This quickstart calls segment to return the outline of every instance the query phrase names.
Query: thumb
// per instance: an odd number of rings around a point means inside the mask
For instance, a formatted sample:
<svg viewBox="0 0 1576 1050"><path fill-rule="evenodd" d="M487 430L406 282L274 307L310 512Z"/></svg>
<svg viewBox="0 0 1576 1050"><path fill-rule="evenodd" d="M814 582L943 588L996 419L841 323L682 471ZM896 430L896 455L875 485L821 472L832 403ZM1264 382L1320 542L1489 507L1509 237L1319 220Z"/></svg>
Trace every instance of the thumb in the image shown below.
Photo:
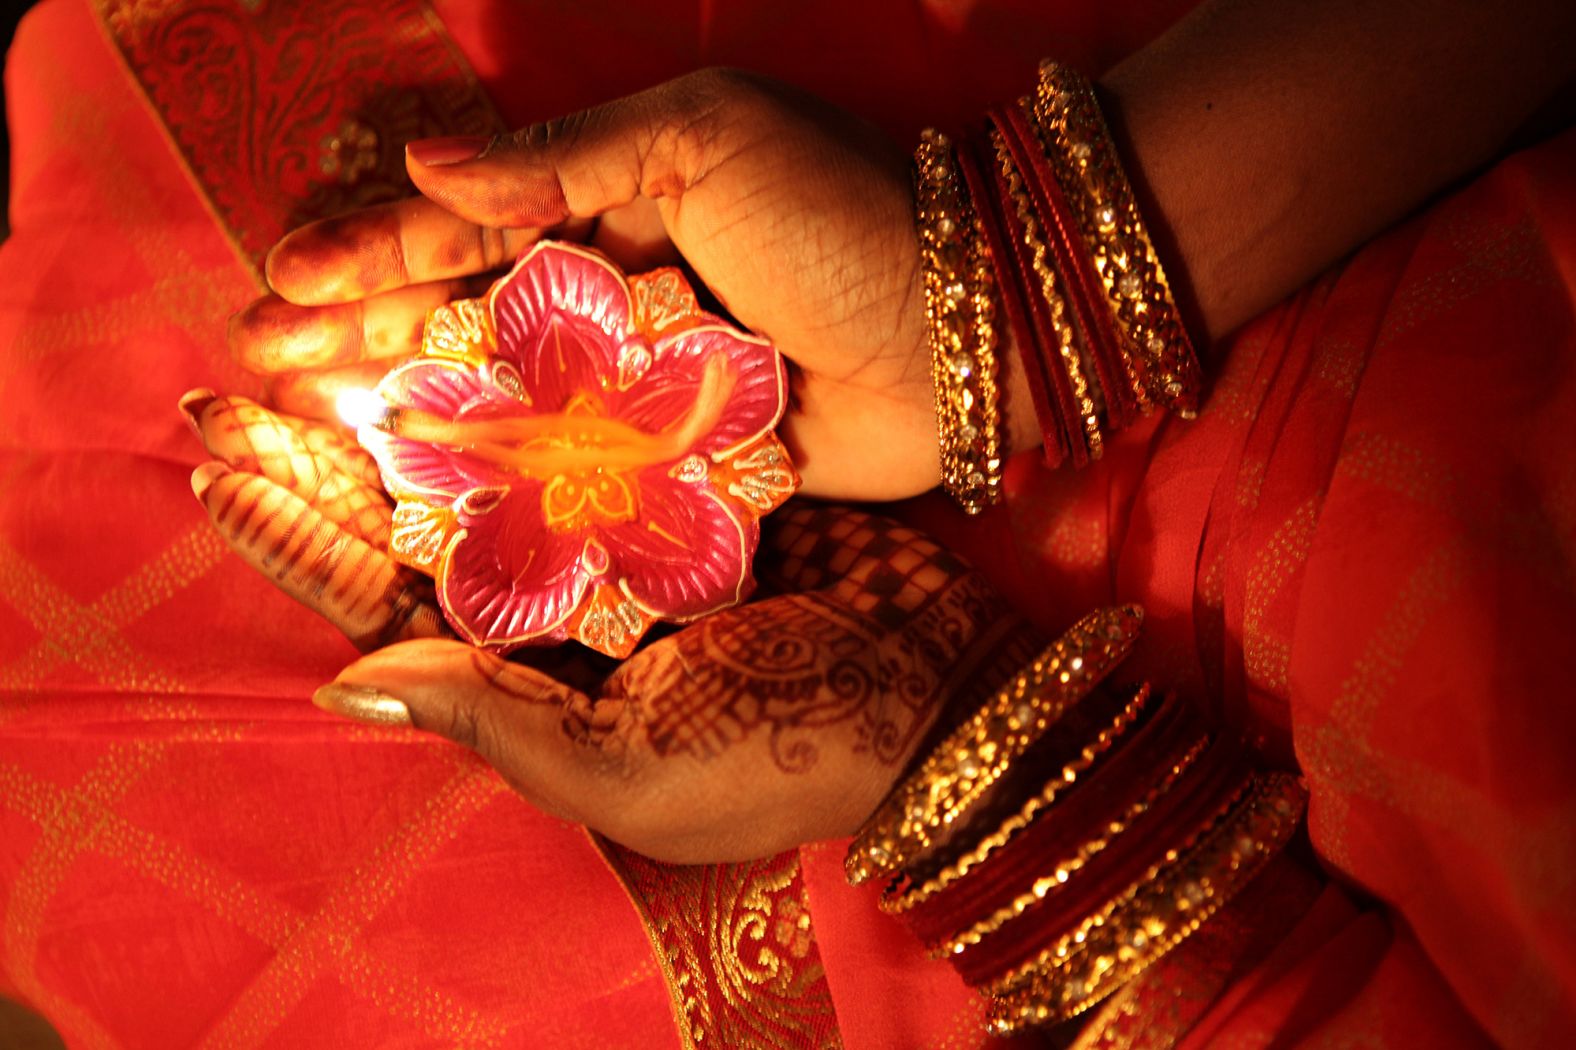
<svg viewBox="0 0 1576 1050"><path fill-rule="evenodd" d="M464 219L488 227L547 227L574 217L590 217L632 202L637 196L677 199L703 175L718 152L718 133L728 126L727 112L747 91L747 78L727 70L705 70L593 109L486 140L446 138L415 141L406 146L407 171L422 194Z"/></svg>
<svg viewBox="0 0 1576 1050"><path fill-rule="evenodd" d="M459 642L440 639L422 639L383 648L347 666L333 682L315 691L312 702L330 713L372 724L412 727L439 735L474 751L505 777L522 795L548 813L585 823L596 823L602 807L616 802L610 790L626 779L619 774L621 701L594 702L584 693L537 670Z"/></svg>

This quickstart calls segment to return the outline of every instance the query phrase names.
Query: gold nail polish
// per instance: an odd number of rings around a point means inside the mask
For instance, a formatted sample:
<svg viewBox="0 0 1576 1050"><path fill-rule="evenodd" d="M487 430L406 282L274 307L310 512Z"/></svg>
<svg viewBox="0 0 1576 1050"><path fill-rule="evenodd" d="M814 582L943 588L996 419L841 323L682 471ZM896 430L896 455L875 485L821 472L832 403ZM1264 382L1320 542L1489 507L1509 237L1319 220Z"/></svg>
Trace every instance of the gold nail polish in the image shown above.
<svg viewBox="0 0 1576 1050"><path fill-rule="evenodd" d="M335 714L369 724L393 726L411 726L412 720L407 705L397 698L374 688L335 682L326 685L313 692L312 701L318 707Z"/></svg>
<svg viewBox="0 0 1576 1050"><path fill-rule="evenodd" d="M200 502L204 501L207 491L217 479L233 472L225 464L215 461L199 465L194 471L191 477L191 486L193 493Z"/></svg>

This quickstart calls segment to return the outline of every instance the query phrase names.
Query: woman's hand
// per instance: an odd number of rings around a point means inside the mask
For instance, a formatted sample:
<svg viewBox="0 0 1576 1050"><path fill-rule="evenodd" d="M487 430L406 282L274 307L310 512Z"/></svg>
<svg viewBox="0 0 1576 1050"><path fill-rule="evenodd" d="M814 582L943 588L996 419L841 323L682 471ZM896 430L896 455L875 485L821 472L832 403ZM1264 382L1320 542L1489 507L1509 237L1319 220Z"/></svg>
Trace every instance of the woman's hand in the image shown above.
<svg viewBox="0 0 1576 1050"><path fill-rule="evenodd" d="M811 495L877 500L905 497L933 487L938 479L934 405L907 157L871 126L787 86L731 70L707 70L595 109L491 140L430 140L409 146L406 167L423 196L315 223L289 234L270 254L266 273L275 293L242 311L232 322L232 346L244 366L278 378L272 393L277 407L305 415L324 415L338 383L367 383L384 366L416 349L427 309L486 287L487 277L540 236L588 240L630 271L684 260L736 319L769 339L797 366L793 402L782 428Z"/></svg>
<svg viewBox="0 0 1576 1050"><path fill-rule="evenodd" d="M220 461L197 468L193 487L229 545L293 596L324 615L365 648L397 641L351 665L314 699L337 713L435 732L474 749L540 809L587 825L647 855L678 862L725 861L765 855L811 840L852 833L884 797L946 709L981 698L1039 651L1032 632L975 573L919 534L879 518L836 508L787 507L768 518L755 570L766 598L706 618L649 644L617 666L576 646L524 651L507 660L446 637L426 579L394 564L380 546L391 514L363 452L319 424L287 418L243 399L197 391L182 401L206 446Z"/></svg>

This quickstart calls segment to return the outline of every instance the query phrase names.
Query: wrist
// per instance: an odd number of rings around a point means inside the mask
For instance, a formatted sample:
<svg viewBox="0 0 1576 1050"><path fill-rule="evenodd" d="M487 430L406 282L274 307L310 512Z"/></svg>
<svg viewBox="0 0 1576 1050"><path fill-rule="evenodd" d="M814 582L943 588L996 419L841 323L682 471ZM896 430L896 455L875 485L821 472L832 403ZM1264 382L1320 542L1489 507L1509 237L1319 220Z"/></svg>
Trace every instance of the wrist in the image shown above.
<svg viewBox="0 0 1576 1050"><path fill-rule="evenodd" d="M1000 498L1000 460L1010 453L1042 443L1047 463L1085 465L1103 454L1105 436L1162 407L1191 417L1203 386L1198 362L1156 250L1088 81L1062 67L1046 63L1034 94L991 110L982 124L956 141L928 131L918 151L918 208L945 488L972 514Z"/></svg>

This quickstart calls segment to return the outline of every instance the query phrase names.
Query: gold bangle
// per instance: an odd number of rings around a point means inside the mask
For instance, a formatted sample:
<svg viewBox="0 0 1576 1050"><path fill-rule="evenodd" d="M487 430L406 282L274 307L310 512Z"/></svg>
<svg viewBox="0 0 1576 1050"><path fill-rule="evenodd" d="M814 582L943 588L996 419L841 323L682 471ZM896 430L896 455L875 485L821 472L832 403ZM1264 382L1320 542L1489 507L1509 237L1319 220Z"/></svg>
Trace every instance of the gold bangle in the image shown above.
<svg viewBox="0 0 1576 1050"><path fill-rule="evenodd" d="M982 230L952 157L950 139L927 128L915 153L916 214L920 242L940 448L940 468L943 487L966 512L975 515L1001 499L1002 439L996 354L994 280Z"/></svg>
<svg viewBox="0 0 1576 1050"><path fill-rule="evenodd" d="M1091 84L1084 77L1056 63L1044 62L1033 100L1023 104L1080 227L1126 348L1124 359L1142 409L1158 403L1190 418L1195 412L1203 379L1164 272L1117 155Z"/></svg>
<svg viewBox="0 0 1576 1050"><path fill-rule="evenodd" d="M1057 863L1048 874L1037 878L1028 890L948 940L930 947L930 958L938 959L964 952L1066 885L1072 876L1113 841L1170 789L1210 742L1205 738L1157 785L1136 802L1119 818L1110 822L1105 831L1085 841L1067 858Z"/></svg>
<svg viewBox="0 0 1576 1050"><path fill-rule="evenodd" d="M897 872L917 851L932 844L932 832L959 819L989 787L1079 699L1102 680L1130 652L1142 620L1142 611L1136 604L1097 611L1080 620L945 739L920 767L885 799L852 843L844 865L849 881L854 884Z"/></svg>
<svg viewBox="0 0 1576 1050"><path fill-rule="evenodd" d="M1211 739L1204 736L1195 742L1142 797L1132 803L1122 814L1108 822L1102 831L1079 846L1072 855L1051 868L1049 874L1036 879L1027 891L962 933L932 948L932 958L939 958L959 953L1052 894L1063 885L1094 856L1101 852L1173 788L1209 745Z"/></svg>
<svg viewBox="0 0 1576 1050"><path fill-rule="evenodd" d="M1137 976L1189 936L1237 894L1289 840L1300 819L1307 794L1297 778L1289 774L1268 774L1256 777L1249 789L1233 799L1224 815L1146 873L1145 877L1066 937L1023 966L991 984L988 1027L995 1034L1007 1034L1026 1025L1055 1023L1079 1014Z"/></svg>
<svg viewBox="0 0 1576 1050"><path fill-rule="evenodd" d="M996 830L983 838L972 848L924 882L911 885L899 891L895 887L889 888L878 902L881 909L889 914L904 914L964 877L1032 823L1037 814L1051 805L1062 792L1074 786L1080 777L1128 728L1139 712L1131 701L1096 738L1083 748L1077 757L1063 766L1036 795L1027 800L1019 810L1008 816ZM1145 810L1191 765L1209 742L1204 736L1190 746L1146 797L1142 805ZM1134 700L1140 707L1148 698L1135 696ZM1129 822L1142 809L1123 818ZM1140 690L1150 689L1146 682Z"/></svg>
<svg viewBox="0 0 1576 1050"><path fill-rule="evenodd" d="M1099 460L1103 454L1103 437L1094 397L1091 395L1092 369L1087 380L1084 374L1082 356L1076 342L1074 329L1068 317L1065 299L1059 291L1055 272L1047 260L1048 251L1024 188L1022 179L1000 132L992 130L990 138L1016 211L1023 228L1023 242L1032 254L1032 266L1041 284L1041 292L1048 306L1059 357L1067 374L1074 398L1077 404L1090 460Z"/></svg>

